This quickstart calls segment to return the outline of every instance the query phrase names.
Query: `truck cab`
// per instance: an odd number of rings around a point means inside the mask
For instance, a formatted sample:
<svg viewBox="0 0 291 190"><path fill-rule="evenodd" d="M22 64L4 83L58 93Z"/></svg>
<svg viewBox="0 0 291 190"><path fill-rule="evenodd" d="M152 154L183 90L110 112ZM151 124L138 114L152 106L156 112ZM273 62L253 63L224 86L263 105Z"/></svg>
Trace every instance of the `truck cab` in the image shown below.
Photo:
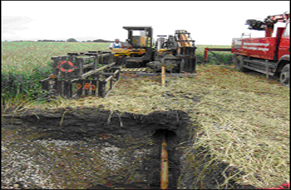
<svg viewBox="0 0 291 190"><path fill-rule="evenodd" d="M265 31L265 37L261 38L233 38L231 51L233 54L235 66L236 69L241 71L252 70L272 76L280 77L280 83L284 86L289 86L290 80L289 74L290 62L290 20L290 14L283 13L285 14L278 15L268 16L264 22L253 20L254 19L247 20L247 24L251 26L248 29ZM276 32L276 36L272 37L274 26L277 22L281 22L286 23L285 27L278 27Z"/></svg>
<svg viewBox="0 0 291 190"><path fill-rule="evenodd" d="M283 33L280 40L278 51L278 58L281 58L287 55L290 55L290 23L287 23L285 29L284 27L284 31L281 33Z"/></svg>

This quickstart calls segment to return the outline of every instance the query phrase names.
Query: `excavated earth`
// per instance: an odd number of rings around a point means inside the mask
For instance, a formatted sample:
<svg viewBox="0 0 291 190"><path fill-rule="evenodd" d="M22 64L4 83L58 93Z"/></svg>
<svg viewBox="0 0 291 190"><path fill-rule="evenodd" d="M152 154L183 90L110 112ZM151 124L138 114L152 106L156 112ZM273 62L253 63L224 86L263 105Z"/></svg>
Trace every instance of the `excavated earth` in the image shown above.
<svg viewBox="0 0 291 190"><path fill-rule="evenodd" d="M103 152L105 158L107 155L107 166L114 169L124 162L119 158L117 152L132 149L128 154L127 163L133 162L139 157L141 161L133 171L136 179L128 180L125 182L110 184L116 188L122 188L128 186L139 188L159 188L160 184L160 148L162 140L164 134L168 143L169 161L170 168L169 185L170 188L177 188L177 181L179 174L179 159L182 153L177 148L179 143L186 141L189 137L189 133L188 129L189 121L187 114L180 111L158 112L154 112L148 115L140 115L128 113L123 113L120 117L120 114L100 109L74 109L68 108L53 111L33 110L27 110L21 113L11 115L7 114L2 122L2 128L13 130L14 129L23 136L28 136L36 133L41 135L36 138L31 139L29 144L36 144L45 146L45 142L48 143L68 145L69 142L73 146L77 147L76 145L82 146L99 147L100 152ZM87 188L105 188L105 184L97 184L91 183ZM38 159L39 165L49 164ZM90 155L87 155L85 159L90 159ZM28 150L25 154L30 154ZM51 157L47 154L46 157Z"/></svg>
<svg viewBox="0 0 291 190"><path fill-rule="evenodd" d="M193 145L193 136L196 124L191 123L188 114L178 110L155 112L146 115L127 113L111 112L100 107L96 109L89 108L75 109L68 107L63 109L53 110L25 110L19 113L5 114L2 121L2 129L16 131L20 137L30 137L20 143L8 142L1 146L2 160L7 158L3 156L12 146L15 154L20 154L26 158L32 158L29 162L36 165L37 174L29 174L35 178L27 177L28 173L21 178L13 176L12 172L2 173L1 181L5 183L2 187L7 188L17 184L16 187L39 188L58 188L62 187L44 181L48 179L54 181L65 176L68 169L75 167L70 158L78 159L82 167L75 169L78 174L76 178L64 179L73 184L75 180L83 180L84 188L96 189L115 188L129 188L160 189L160 153L162 137L166 137L169 160L169 188L190 188L199 187L197 177L203 169L201 162L190 164L183 156L184 148ZM221 173L228 165L219 163L218 170L209 169L209 175L203 178L203 188L209 188L216 189L218 182L222 183L224 179ZM94 159L98 164L102 159L104 164L99 169L94 167ZM11 166L2 166L2 171L8 170ZM62 155L61 151L69 151ZM239 185L234 188L244 188ZM108 173L101 173L104 169ZM8 178L14 179L9 181Z"/></svg>

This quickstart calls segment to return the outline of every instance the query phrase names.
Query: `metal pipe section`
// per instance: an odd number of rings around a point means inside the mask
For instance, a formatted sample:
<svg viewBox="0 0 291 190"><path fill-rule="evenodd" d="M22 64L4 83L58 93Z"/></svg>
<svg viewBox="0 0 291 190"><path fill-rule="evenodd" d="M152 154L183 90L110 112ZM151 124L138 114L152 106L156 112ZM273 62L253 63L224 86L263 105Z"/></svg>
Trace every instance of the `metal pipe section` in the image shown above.
<svg viewBox="0 0 291 190"><path fill-rule="evenodd" d="M186 42L184 42L184 47L191 47L191 45L189 41L187 40L189 40L186 35L187 34L179 34L181 35L181 39ZM180 31L183 33L185 33L185 31Z"/></svg>
<svg viewBox="0 0 291 190"><path fill-rule="evenodd" d="M163 66L160 68L162 69L161 76L161 85L164 86L165 82L165 67Z"/></svg>
<svg viewBox="0 0 291 190"><path fill-rule="evenodd" d="M113 76L111 76L109 77L105 80L107 82L113 78Z"/></svg>
<svg viewBox="0 0 291 190"><path fill-rule="evenodd" d="M114 73L113 76L115 77L120 71L118 68Z"/></svg>
<svg viewBox="0 0 291 190"><path fill-rule="evenodd" d="M109 64L94 70L92 70L82 75L81 74L81 79L84 79L89 76L100 71L104 70L105 68L113 66L115 63L114 61L113 63L111 63Z"/></svg>
<svg viewBox="0 0 291 190"><path fill-rule="evenodd" d="M205 63L207 59L208 55L208 48L205 48L204 51L204 58L203 62Z"/></svg>
<svg viewBox="0 0 291 190"><path fill-rule="evenodd" d="M209 52L216 51L231 51L231 48L205 48L204 51L204 57L203 62L205 63L207 60L208 54L208 50Z"/></svg>
<svg viewBox="0 0 291 190"><path fill-rule="evenodd" d="M162 144L161 149L161 174L160 185L161 189L168 189L169 180L168 179L169 174L168 159L167 144L165 138L165 136L163 136Z"/></svg>

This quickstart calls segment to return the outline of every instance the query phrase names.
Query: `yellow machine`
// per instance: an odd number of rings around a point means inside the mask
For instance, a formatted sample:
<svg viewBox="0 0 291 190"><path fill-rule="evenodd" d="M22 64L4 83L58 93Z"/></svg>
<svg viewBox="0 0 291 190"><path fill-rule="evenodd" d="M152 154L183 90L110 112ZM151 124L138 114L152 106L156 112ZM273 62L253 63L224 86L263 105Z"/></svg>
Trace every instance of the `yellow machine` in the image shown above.
<svg viewBox="0 0 291 190"><path fill-rule="evenodd" d="M170 35L167 40L165 37L167 36L159 36L154 45L152 40L153 32L152 27L148 26L134 26L130 27L122 27L128 31L128 37L127 42L129 46L125 48L116 48L112 50L115 58L115 62L117 62L117 65L124 66L127 68L149 68L155 72L159 72L162 65L166 66L166 71L176 73L186 72L191 73L195 73L196 63L196 58L195 54L196 46L194 45L194 41L190 37L190 33L184 30L176 30L175 34L174 36Z"/></svg>
<svg viewBox="0 0 291 190"><path fill-rule="evenodd" d="M146 50L144 49L126 49L120 48L116 48L111 51L114 55L115 57L124 56L130 56L128 57L136 56L140 56L144 54L145 54Z"/></svg>
<svg viewBox="0 0 291 190"><path fill-rule="evenodd" d="M152 52L153 52L152 47L152 29L150 26L146 26L138 27L135 26L131 27L122 27L127 30L128 30L128 37L127 42L129 46L125 48L116 48L112 50L112 52L118 65L124 65L129 68L137 68L144 67L147 62L151 61L153 57Z"/></svg>

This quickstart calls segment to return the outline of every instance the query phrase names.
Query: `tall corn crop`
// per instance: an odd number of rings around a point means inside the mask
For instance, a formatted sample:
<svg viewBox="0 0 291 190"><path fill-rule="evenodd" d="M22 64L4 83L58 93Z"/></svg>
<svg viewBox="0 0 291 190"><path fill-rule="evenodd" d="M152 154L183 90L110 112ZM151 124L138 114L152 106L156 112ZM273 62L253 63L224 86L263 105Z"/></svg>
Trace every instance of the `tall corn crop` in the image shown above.
<svg viewBox="0 0 291 190"><path fill-rule="evenodd" d="M51 59L52 56L65 55L70 52L76 52L97 51L102 50L100 51L108 50L109 43L94 43L64 42L66 43L60 42L1 42L1 89L2 89L1 96L4 97L16 97L20 95L26 95L31 96L35 94L40 92L41 88L39 81L47 77L52 71L52 66L53 62Z"/></svg>

